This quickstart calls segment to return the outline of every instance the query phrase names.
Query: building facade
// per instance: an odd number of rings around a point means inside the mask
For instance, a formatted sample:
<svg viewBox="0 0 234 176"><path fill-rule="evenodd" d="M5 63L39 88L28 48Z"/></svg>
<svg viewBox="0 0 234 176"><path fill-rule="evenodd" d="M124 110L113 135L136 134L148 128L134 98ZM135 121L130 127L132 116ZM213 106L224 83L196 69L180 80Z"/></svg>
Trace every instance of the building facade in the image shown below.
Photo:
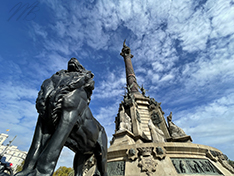
<svg viewBox="0 0 234 176"><path fill-rule="evenodd" d="M1 160L1 162L13 163L12 164L12 168L14 172L19 164L20 165L25 159L27 155L27 152L19 150L17 147L18 146L11 146L3 145L3 143L8 137L8 135L6 134L1 133L0 136L0 155L2 155L3 156Z"/></svg>

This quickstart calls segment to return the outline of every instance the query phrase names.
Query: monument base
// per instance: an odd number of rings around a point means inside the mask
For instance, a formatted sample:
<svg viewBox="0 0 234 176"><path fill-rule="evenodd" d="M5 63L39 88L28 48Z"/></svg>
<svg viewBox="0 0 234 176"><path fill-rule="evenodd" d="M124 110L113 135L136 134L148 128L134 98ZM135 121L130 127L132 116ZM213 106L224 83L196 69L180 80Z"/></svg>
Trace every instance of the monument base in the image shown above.
<svg viewBox="0 0 234 176"><path fill-rule="evenodd" d="M164 142L160 143L137 143L130 145L111 145L108 150L108 160L107 166L108 176L165 176L194 175L199 176L210 175L221 175L230 176L234 175L234 173L225 166L224 162L220 158L222 152L215 148L209 146L190 143L172 142ZM96 166L95 166L89 170L85 176L93 176ZM124 134L127 135L128 133Z"/></svg>

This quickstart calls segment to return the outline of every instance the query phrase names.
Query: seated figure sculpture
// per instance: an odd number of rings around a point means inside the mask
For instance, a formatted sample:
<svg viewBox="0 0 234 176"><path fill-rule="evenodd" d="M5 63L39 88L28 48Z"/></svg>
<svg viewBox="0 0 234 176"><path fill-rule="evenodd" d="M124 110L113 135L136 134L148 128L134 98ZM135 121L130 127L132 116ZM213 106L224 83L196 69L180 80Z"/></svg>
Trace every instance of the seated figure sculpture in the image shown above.
<svg viewBox="0 0 234 176"><path fill-rule="evenodd" d="M150 130L152 139L152 142L156 143L159 142L165 142L165 137L163 131L161 130L153 124L152 120L150 119L148 123L148 126Z"/></svg>
<svg viewBox="0 0 234 176"><path fill-rule="evenodd" d="M169 131L173 139L174 138L180 137L187 136L185 132L179 127L175 125L172 121L172 112L170 112L170 114L167 118L168 123L169 127Z"/></svg>
<svg viewBox="0 0 234 176"><path fill-rule="evenodd" d="M68 63L68 70L61 70L48 79L44 81L38 94L38 97L36 101L36 107L39 114L32 143L25 161L22 171L16 174L16 176L52 176L58 159L64 145L75 152L73 167L74 167L75 176L82 176L82 171L84 163L94 154L97 161L97 168L102 176L106 176L107 146L107 137L104 129L93 116L89 107L90 98L94 87L93 74L85 69L74 57Z"/></svg>
<svg viewBox="0 0 234 176"><path fill-rule="evenodd" d="M131 119L125 111L124 107L125 106L121 105L121 109L118 115L119 119L119 130L117 131L122 131L127 130L131 132L132 132L132 128Z"/></svg>

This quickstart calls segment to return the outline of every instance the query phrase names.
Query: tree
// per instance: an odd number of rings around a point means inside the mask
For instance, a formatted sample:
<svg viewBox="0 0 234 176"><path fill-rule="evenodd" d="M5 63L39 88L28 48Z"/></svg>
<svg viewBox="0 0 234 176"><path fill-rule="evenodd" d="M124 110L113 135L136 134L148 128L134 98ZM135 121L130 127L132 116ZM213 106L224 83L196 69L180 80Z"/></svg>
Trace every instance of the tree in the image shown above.
<svg viewBox="0 0 234 176"><path fill-rule="evenodd" d="M64 166L60 166L56 171L57 172L54 172L53 176L68 176L70 172L74 171L73 170L72 168L68 168Z"/></svg>
<svg viewBox="0 0 234 176"><path fill-rule="evenodd" d="M22 171L24 164L25 160L23 160L19 166L18 164L15 170L16 173Z"/></svg>

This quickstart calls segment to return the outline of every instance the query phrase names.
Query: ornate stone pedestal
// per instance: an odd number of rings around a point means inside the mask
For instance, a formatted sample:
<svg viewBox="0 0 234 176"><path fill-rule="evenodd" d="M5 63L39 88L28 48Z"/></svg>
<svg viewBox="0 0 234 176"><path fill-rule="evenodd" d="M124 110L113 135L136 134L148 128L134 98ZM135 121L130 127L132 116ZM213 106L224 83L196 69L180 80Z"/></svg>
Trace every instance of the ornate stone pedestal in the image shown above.
<svg viewBox="0 0 234 176"><path fill-rule="evenodd" d="M208 146L190 143L168 142L164 142L162 143L146 143L127 145L113 145L109 148L108 153L108 172L109 176L181 176L186 176L190 175L203 176L221 175L230 176L234 175L229 169L224 166L223 162L219 159L222 154L222 152L215 148ZM96 166L90 170L86 175L89 176L93 176Z"/></svg>
<svg viewBox="0 0 234 176"><path fill-rule="evenodd" d="M187 135L183 130L172 122L172 111L167 118L167 124L161 106L154 98L146 97L144 88L139 86L137 83L131 60L132 57L130 49L124 44L121 54L124 58L126 70L127 90L124 100L120 103L118 115L115 120L116 128L111 144L108 150L107 172L109 176L168 176L191 175L222 175L229 176L234 175L234 170L227 162L227 158L217 149L203 145L193 144L191 136ZM91 176L95 173L95 166L88 170L86 175ZM142 91L142 95L138 90L139 87Z"/></svg>

